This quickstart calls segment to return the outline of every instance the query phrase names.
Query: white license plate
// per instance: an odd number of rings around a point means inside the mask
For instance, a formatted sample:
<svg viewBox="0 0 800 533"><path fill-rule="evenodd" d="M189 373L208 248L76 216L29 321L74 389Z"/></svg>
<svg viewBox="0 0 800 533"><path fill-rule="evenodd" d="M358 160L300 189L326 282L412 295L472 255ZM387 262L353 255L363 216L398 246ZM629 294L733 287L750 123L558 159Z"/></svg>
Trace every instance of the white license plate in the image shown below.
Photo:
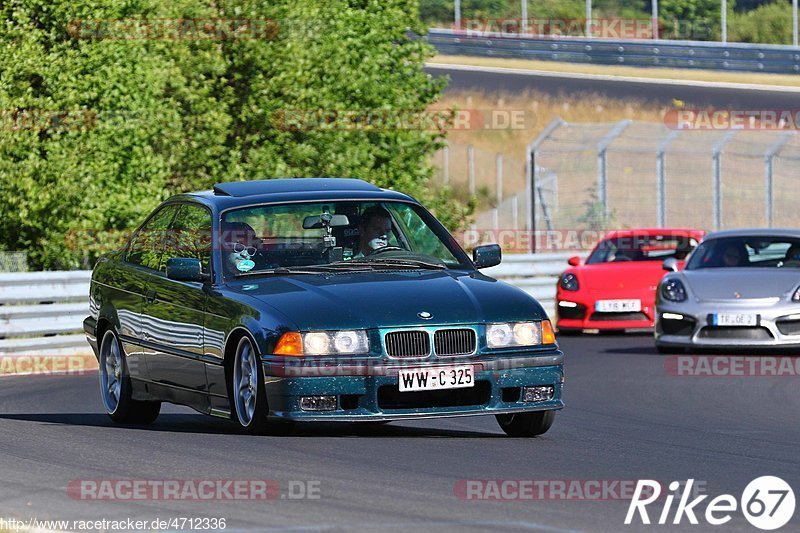
<svg viewBox="0 0 800 533"><path fill-rule="evenodd" d="M597 300L595 306L595 310L601 312L636 312L641 311L641 300L637 299L625 299L623 300Z"/></svg>
<svg viewBox="0 0 800 533"><path fill-rule="evenodd" d="M721 313L712 315L712 324L716 326L757 326L757 314L731 314Z"/></svg>
<svg viewBox="0 0 800 533"><path fill-rule="evenodd" d="M423 391L460 388L474 387L474 370L472 365L460 365L456 366L399 369L399 392Z"/></svg>

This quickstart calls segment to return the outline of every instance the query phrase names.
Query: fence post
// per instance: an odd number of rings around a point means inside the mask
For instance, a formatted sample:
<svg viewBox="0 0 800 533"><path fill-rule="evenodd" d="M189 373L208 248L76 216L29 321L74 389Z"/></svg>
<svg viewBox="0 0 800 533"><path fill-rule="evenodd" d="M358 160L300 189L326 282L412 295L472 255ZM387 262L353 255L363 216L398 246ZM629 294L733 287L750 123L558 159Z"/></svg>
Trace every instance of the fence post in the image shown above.
<svg viewBox="0 0 800 533"><path fill-rule="evenodd" d="M445 146L443 149L443 180L445 185L449 184L449 146Z"/></svg>
<svg viewBox="0 0 800 533"><path fill-rule="evenodd" d="M471 196L475 196L475 174L474 151L474 147L470 145L468 148L468 167L469 187L469 191Z"/></svg>
<svg viewBox="0 0 800 533"><path fill-rule="evenodd" d="M727 0L721 0L721 39L723 43L727 43Z"/></svg>
<svg viewBox="0 0 800 533"><path fill-rule="evenodd" d="M598 159L598 192L599 200L603 207L604 217L607 218L609 213L608 196L607 161L607 150L610 145L633 121L627 119L618 122L608 135L601 140L597 145Z"/></svg>
<svg viewBox="0 0 800 533"><path fill-rule="evenodd" d="M722 228L722 189L721 166L721 154L724 147L732 140L736 133L735 131L728 131L713 148L712 164L713 178L713 209L714 231Z"/></svg>
<svg viewBox="0 0 800 533"><path fill-rule="evenodd" d="M555 117L545 128L526 148L526 183L528 212L527 229L532 233L531 237L531 252L535 252L536 211L535 206L536 185L538 173L536 158L536 154L541 144L553 134L556 129L566 124L560 117Z"/></svg>
<svg viewBox="0 0 800 533"><path fill-rule="evenodd" d="M782 134L778 140L768 148L764 155L765 167L765 216L767 227L773 227L774 190L773 171L773 159L788 142L793 137L794 132L790 131Z"/></svg>
<svg viewBox="0 0 800 533"><path fill-rule="evenodd" d="M498 153L496 156L496 198L498 207L502 203L503 199L503 155Z"/></svg>
<svg viewBox="0 0 800 533"><path fill-rule="evenodd" d="M656 158L657 188L656 192L657 212L657 227L663 227L667 224L665 216L666 210L666 180L665 153L669 146L680 134L680 130L675 130L670 132L664 140L658 145Z"/></svg>
<svg viewBox="0 0 800 533"><path fill-rule="evenodd" d="M658 40L659 38L659 28L658 11L659 13L658 4L658 0L651 0L651 22L653 34L653 39Z"/></svg>
<svg viewBox="0 0 800 533"><path fill-rule="evenodd" d="M519 194L512 196L512 226L515 231L519 229L518 219L519 199Z"/></svg>
<svg viewBox="0 0 800 533"><path fill-rule="evenodd" d="M527 35L528 33L528 0L521 0L521 35Z"/></svg>
<svg viewBox="0 0 800 533"><path fill-rule="evenodd" d="M542 207L542 210L545 221L546 227L548 231L553 231L553 226L552 221L548 211L543 192L543 188L539 185L537 185L537 189L538 197Z"/></svg>
<svg viewBox="0 0 800 533"><path fill-rule="evenodd" d="M593 38L592 27L592 0L585 0L586 24L586 33L585 38Z"/></svg>

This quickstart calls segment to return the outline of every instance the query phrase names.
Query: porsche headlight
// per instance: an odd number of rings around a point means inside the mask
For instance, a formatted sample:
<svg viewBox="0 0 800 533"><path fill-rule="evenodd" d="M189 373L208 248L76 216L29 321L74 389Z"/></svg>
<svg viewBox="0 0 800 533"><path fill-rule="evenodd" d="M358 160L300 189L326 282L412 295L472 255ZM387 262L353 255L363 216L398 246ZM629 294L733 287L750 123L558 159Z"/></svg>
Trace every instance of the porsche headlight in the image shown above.
<svg viewBox="0 0 800 533"><path fill-rule="evenodd" d="M500 348L522 346L532 346L552 343L555 341L549 321L543 321L539 322L529 322L499 323L487 324L487 333L486 331L487 345L490 348ZM547 333L543 343L543 330Z"/></svg>
<svg viewBox="0 0 800 533"><path fill-rule="evenodd" d="M566 273L561 277L560 281L560 285L562 289L569 291L576 291L579 289L579 285L578 280L576 275L572 273Z"/></svg>
<svg viewBox="0 0 800 533"><path fill-rule="evenodd" d="M661 294L664 299L674 302L680 302L685 301L687 297L685 288L682 282L677 279L668 279L661 284Z"/></svg>

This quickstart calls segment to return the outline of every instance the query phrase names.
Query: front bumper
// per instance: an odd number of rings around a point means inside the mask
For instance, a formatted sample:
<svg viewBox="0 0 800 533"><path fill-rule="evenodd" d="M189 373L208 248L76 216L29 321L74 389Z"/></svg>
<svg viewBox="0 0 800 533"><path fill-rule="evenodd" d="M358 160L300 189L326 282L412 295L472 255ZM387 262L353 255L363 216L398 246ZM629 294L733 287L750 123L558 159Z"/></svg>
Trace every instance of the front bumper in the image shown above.
<svg viewBox="0 0 800 533"><path fill-rule="evenodd" d="M660 302L657 309L655 327L655 341L657 345L667 347L750 348L800 348L800 305L783 303L768 305L743 301L735 302ZM757 326L738 326L722 327L713 325L709 316L720 313L743 314L758 314Z"/></svg>
<svg viewBox="0 0 800 533"><path fill-rule="evenodd" d="M562 409L564 405L562 400L563 380L563 353L554 351L535 356L489 359L475 358L419 363L408 361L385 361L369 366L345 365L307 368L288 366L273 361L265 364L265 386L271 417L297 421L382 421L494 414ZM428 393L398 393L398 368L426 367L473 364L475 371L474 387L466 389L452 389L432 391ZM329 411L304 411L300 406L301 396L337 396L337 409ZM524 386L553 386L552 400L537 402L523 402L521 392Z"/></svg>
<svg viewBox="0 0 800 533"><path fill-rule="evenodd" d="M564 291L558 293L556 304L556 325L559 330L582 330L586 329L609 330L632 329L652 329L654 325L655 305L653 298L642 298L642 294L634 293L611 294L595 292L589 293L585 292L571 293ZM616 313L595 311L596 301L601 300L620 299L637 299L641 301L641 310L637 312L624 312Z"/></svg>

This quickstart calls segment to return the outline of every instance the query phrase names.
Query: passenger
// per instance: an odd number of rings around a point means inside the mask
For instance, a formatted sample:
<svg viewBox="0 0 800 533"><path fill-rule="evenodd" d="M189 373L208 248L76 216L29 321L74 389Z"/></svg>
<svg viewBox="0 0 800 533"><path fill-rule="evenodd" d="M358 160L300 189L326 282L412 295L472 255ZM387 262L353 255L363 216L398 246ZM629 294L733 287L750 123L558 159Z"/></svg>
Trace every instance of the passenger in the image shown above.
<svg viewBox="0 0 800 533"><path fill-rule="evenodd" d="M225 271L227 275L234 275L252 270L256 265L253 260L258 250L257 246L258 240L255 230L249 224L238 222L228 222L223 224L221 239L221 245L223 253Z"/></svg>
<svg viewBox="0 0 800 533"><path fill-rule="evenodd" d="M781 266L785 266L796 267L800 266L800 244L792 244L787 251L785 257Z"/></svg>

